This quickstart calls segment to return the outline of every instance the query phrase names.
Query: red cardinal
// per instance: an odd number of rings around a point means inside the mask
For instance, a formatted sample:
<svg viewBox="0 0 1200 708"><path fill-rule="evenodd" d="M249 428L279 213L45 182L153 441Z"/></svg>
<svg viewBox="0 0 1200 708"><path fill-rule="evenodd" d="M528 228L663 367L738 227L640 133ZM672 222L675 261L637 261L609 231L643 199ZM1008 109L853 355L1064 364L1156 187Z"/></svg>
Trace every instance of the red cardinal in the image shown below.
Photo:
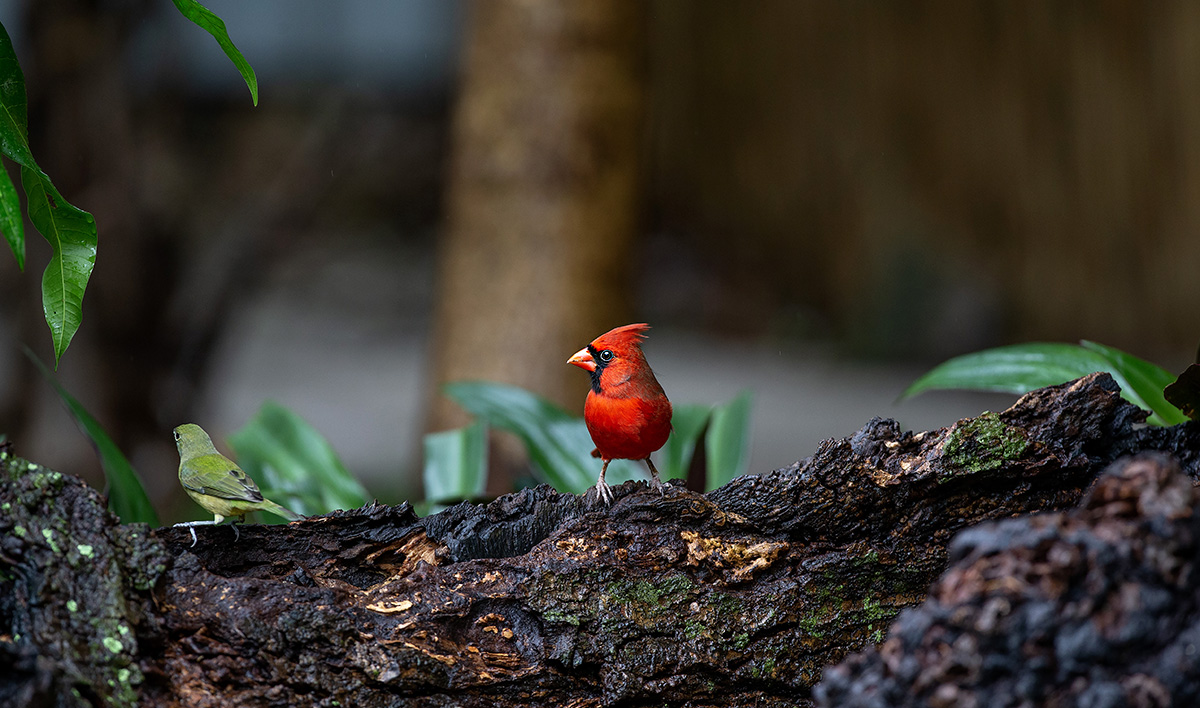
<svg viewBox="0 0 1200 708"><path fill-rule="evenodd" d="M568 362L589 371L591 375L591 389L587 395L584 412L585 423L597 448L591 454L602 459L603 463L596 488L600 497L610 504L614 498L604 479L609 462L614 459L645 460L652 475L651 485L661 492L663 485L650 458L651 453L661 448L670 434L672 413L671 404L644 357L640 344L650 326L643 323L618 327L600 336L571 357Z"/></svg>

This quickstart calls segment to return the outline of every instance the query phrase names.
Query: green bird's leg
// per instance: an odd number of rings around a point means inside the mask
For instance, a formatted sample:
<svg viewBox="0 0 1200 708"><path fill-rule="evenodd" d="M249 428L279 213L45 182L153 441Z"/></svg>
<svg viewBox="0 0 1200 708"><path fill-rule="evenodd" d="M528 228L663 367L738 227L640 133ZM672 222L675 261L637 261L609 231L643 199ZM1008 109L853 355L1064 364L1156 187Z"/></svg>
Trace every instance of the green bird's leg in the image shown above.
<svg viewBox="0 0 1200 708"><path fill-rule="evenodd" d="M192 541L191 547L196 546L198 539L194 527L206 525L217 525L224 521L225 516L215 515L214 521L205 520L186 522L180 522L173 525L176 527L188 527L191 535ZM240 537L235 526L235 540L239 540Z"/></svg>

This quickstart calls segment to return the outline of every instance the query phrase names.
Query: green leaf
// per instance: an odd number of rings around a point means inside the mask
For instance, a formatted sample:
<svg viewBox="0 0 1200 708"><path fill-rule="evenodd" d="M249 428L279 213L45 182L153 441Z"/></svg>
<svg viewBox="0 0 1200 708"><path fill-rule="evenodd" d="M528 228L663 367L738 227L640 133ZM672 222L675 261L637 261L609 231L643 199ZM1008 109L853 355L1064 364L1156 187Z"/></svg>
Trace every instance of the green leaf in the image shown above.
<svg viewBox="0 0 1200 708"><path fill-rule="evenodd" d="M0 23L0 152L24 167L35 168L36 164L29 149L27 137L27 99L24 78L10 38L4 27Z"/></svg>
<svg viewBox="0 0 1200 708"><path fill-rule="evenodd" d="M901 398L907 398L929 390L963 389L982 390L1022 394L1042 387L1060 384L1097 371L1105 370L1108 364L1107 360L1097 353L1075 345L1058 343L1031 343L994 348L953 358L939 365L916 380L901 394Z"/></svg>
<svg viewBox="0 0 1200 708"><path fill-rule="evenodd" d="M488 470L487 427L481 420L473 424L459 429L427 434L424 438L424 458L423 477L426 499L431 502L440 503L481 498L485 492Z"/></svg>
<svg viewBox="0 0 1200 708"><path fill-rule="evenodd" d="M1080 345L1057 343L1034 343L1013 345L976 352L951 359L939 365L919 378L904 391L900 398L906 398L928 390L961 389L983 390L1023 394L1042 387L1061 384L1098 371L1110 373L1120 387L1122 397L1152 414L1148 422L1158 425L1173 424L1187 419L1178 409L1166 402L1161 390L1174 379L1168 372L1144 360L1112 347L1085 341Z"/></svg>
<svg viewBox="0 0 1200 708"><path fill-rule="evenodd" d="M0 152L20 163L33 164L32 156L28 154L27 133L27 100L24 79L11 40L4 27L0 24ZM21 270L24 269L25 251L24 226L18 197L15 186L7 171L0 165L0 226ZM25 159L19 160L15 155L23 155Z"/></svg>
<svg viewBox="0 0 1200 708"><path fill-rule="evenodd" d="M1147 422L1153 425L1172 425L1188 421L1188 417L1179 409L1167 401L1163 390L1177 378L1169 372L1152 363L1118 349L1083 339L1081 346L1102 356L1112 365L1107 369L1121 387L1123 397L1152 414Z"/></svg>
<svg viewBox="0 0 1200 708"><path fill-rule="evenodd" d="M256 76L254 70L229 37L224 21L209 9L194 0L173 0L176 7L186 18L213 36L227 56L233 63L242 76L251 93L253 105L257 107L258 97L258 89Z"/></svg>
<svg viewBox="0 0 1200 708"><path fill-rule="evenodd" d="M554 404L530 392L514 386L482 381L462 381L445 384L444 392L469 412L490 425L517 435L525 445L542 479L562 492L581 493L594 483L599 471L599 463L589 456L594 447L582 419L573 417Z"/></svg>
<svg viewBox="0 0 1200 708"><path fill-rule="evenodd" d="M659 469L664 479L680 478L686 479L698 440L712 412L711 408L707 406L685 404L673 406L672 429L671 435L660 452Z"/></svg>
<svg viewBox="0 0 1200 708"><path fill-rule="evenodd" d="M43 172L22 167L22 181L27 196L31 221L52 247L52 257L43 274L42 284L43 304L46 320L50 328L57 364L81 324L84 292L94 266L97 248L96 226L93 217L63 200Z"/></svg>
<svg viewBox="0 0 1200 708"><path fill-rule="evenodd" d="M56 391L99 454L108 485L108 507L125 523L143 522L155 527L159 525L158 517L146 493L138 474L100 424L83 406L62 387L53 375L31 351L26 349L26 353L43 376Z"/></svg>
<svg viewBox="0 0 1200 708"><path fill-rule="evenodd" d="M7 32L0 25L0 151L22 167L22 183L27 196L30 220L52 247L52 259L43 276L43 303L47 321L50 327L57 364L81 323L83 295L95 260L97 238L94 220L90 214L75 207L64 199L35 161L28 145L27 110L24 78ZM11 219L16 212L12 199L0 193L0 202L9 199L0 210L8 213L5 218ZM21 235L15 251L23 268L24 239ZM7 226L6 236L11 248L18 238L12 226Z"/></svg>
<svg viewBox="0 0 1200 708"><path fill-rule="evenodd" d="M319 432L294 412L269 400L246 425L229 437L229 444L235 449L238 464L251 476L263 481L263 494L279 503L303 514L318 514L340 509L359 508L368 502L370 497L365 489L346 469L331 446Z"/></svg>
<svg viewBox="0 0 1200 708"><path fill-rule="evenodd" d="M14 183L6 170L0 164L0 229L3 233L16 259L19 269L24 270L25 252L24 222L21 214L19 200Z"/></svg>
<svg viewBox="0 0 1200 708"><path fill-rule="evenodd" d="M740 394L727 404L717 406L713 409L711 421L706 434L707 474L706 484L708 489L714 489L745 473L749 462L749 428L752 397L748 391Z"/></svg>

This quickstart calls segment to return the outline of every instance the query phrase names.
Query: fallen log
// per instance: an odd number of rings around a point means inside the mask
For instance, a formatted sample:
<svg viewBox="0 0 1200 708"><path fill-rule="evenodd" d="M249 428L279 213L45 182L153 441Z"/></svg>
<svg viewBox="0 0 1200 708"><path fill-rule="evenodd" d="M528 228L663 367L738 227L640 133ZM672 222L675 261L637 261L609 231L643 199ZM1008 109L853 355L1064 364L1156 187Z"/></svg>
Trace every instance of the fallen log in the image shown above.
<svg viewBox="0 0 1200 708"><path fill-rule="evenodd" d="M1192 706L1200 704L1200 595L1196 582L1200 569L1200 493L1173 458L1156 452L1115 462L1096 485L1081 509L983 523L958 535L949 549L953 563L920 607L902 612L886 641L831 668L815 691L820 705L832 708L1031 705L1062 706Z"/></svg>
<svg viewBox="0 0 1200 708"><path fill-rule="evenodd" d="M237 542L228 527L202 528L195 548L186 529L121 525L106 511L100 495L75 478L4 456L0 505L0 705L311 706L679 705L684 706L812 705L811 692L824 667L882 639L899 610L919 604L946 564L946 545L957 532L982 521L1075 507L1102 468L1121 455L1152 448L1170 450L1194 476L1200 443L1189 425L1158 432L1139 428L1146 414L1121 400L1112 378L1097 374L1025 395L1013 407L925 433L902 432L896 422L876 419L848 439L823 442L812 457L769 474L741 478L704 495L673 487L661 496L640 482L618 486L611 509L540 485L483 505L462 504L422 519L406 504L341 511L282 526L245 526Z"/></svg>

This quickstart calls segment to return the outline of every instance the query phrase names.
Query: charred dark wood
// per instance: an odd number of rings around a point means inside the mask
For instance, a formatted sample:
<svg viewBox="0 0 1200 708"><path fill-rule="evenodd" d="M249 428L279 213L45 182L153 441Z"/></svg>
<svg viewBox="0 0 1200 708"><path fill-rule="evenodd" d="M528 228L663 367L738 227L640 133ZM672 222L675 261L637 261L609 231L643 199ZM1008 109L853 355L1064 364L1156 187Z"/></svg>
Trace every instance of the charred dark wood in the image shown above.
<svg viewBox="0 0 1200 708"><path fill-rule="evenodd" d="M1093 489L1083 509L983 523L959 535L950 546L951 565L922 606L902 613L885 642L830 669L816 691L820 705L838 708L920 706L1200 706L1200 594L1195 583L1200 572L1200 493L1171 456L1150 452L1115 463Z"/></svg>
<svg viewBox="0 0 1200 708"><path fill-rule="evenodd" d="M883 638L897 611L920 603L946 563L946 546L955 533L980 521L1075 507L1102 468L1120 455L1161 444L1196 471L1196 434L1189 426L1151 433L1137 427L1145 414L1121 400L1111 377L1094 375L1029 394L1003 413L987 413L935 432L905 433L892 421L874 420L849 439L824 442L810 459L763 476L742 478L703 496L675 486L662 496L640 483L620 486L611 509L543 486L508 495L485 506L463 504L419 520L407 505L338 512L283 526L246 526L236 543L229 527L201 528L195 549L186 530L120 526L103 510L103 499L76 479L5 458L0 526L0 704L90 705L219 706L806 705L823 668Z"/></svg>

